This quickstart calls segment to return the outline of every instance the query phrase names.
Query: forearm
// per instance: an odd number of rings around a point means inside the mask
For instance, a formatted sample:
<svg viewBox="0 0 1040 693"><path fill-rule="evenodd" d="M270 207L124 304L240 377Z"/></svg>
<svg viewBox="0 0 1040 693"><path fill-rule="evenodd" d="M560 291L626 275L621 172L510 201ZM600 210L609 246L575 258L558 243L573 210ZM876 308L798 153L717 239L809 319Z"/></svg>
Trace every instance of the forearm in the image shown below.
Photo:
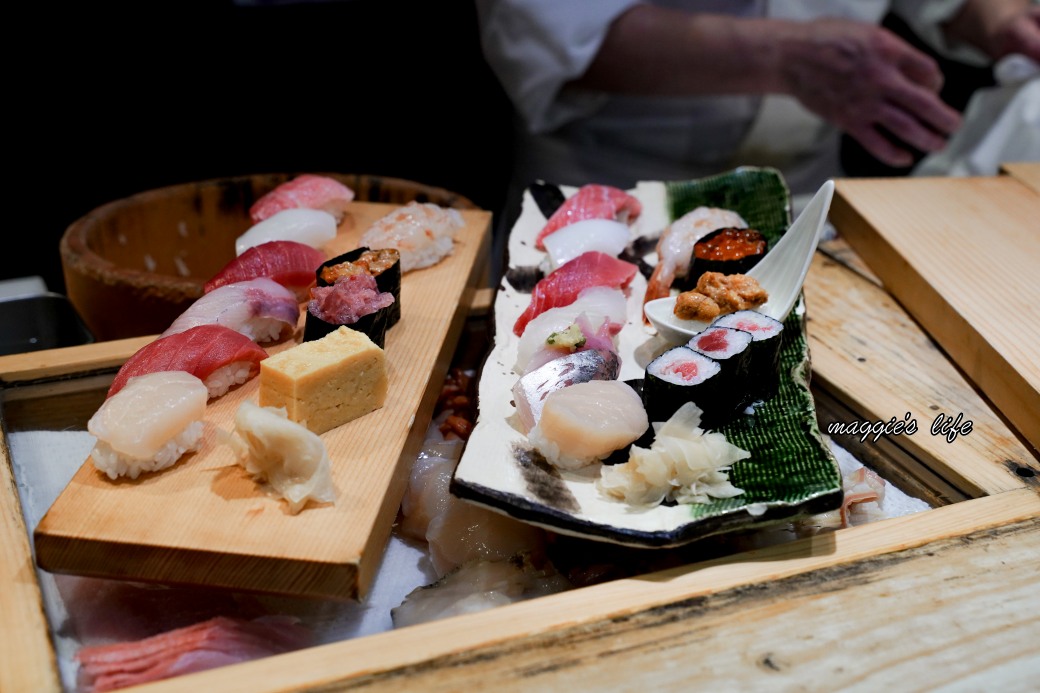
<svg viewBox="0 0 1040 693"><path fill-rule="evenodd" d="M571 84L581 87L611 92L663 95L692 95L778 92L782 90L779 60L780 43L793 28L790 23L771 20L684 12L651 5L637 5L618 17L611 26L596 58L583 76Z"/></svg>

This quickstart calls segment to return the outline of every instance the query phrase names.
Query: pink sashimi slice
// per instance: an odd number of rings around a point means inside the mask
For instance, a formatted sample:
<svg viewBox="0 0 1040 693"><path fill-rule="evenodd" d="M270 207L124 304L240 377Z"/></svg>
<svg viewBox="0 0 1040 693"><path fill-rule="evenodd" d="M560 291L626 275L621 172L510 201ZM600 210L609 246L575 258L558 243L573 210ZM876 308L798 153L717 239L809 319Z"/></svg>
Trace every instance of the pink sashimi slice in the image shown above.
<svg viewBox="0 0 1040 693"><path fill-rule="evenodd" d="M259 374L259 363L269 355L265 350L248 337L233 329L220 325L200 325L181 332L158 338L141 348L128 359L116 374L106 397L111 397L121 390L131 377L162 371L186 371L206 383L212 398L228 390L232 382L219 377L219 384L211 377L220 369L230 366L236 366L247 369L239 375L243 382Z"/></svg>
<svg viewBox="0 0 1040 693"><path fill-rule="evenodd" d="M142 640L81 648L75 655L81 667L80 677L87 691L107 691L250 660L303 648L313 644L313 635L310 630L291 620L256 619L251 621L229 617L216 617L206 621L153 636Z"/></svg>
<svg viewBox="0 0 1040 693"><path fill-rule="evenodd" d="M250 216L256 224L286 209L301 208L319 209L331 213L338 219L342 218L346 204L354 199L355 195L353 190L333 178L311 174L302 174L280 185L257 200L250 208Z"/></svg>
<svg viewBox="0 0 1040 693"><path fill-rule="evenodd" d="M554 212L536 238L535 245L540 251L545 249L543 242L545 237L566 226L588 219L607 219L631 223L641 214L642 206L639 200L621 189L607 185L589 184L582 187L570 197Z"/></svg>
<svg viewBox="0 0 1040 693"><path fill-rule="evenodd" d="M307 300L309 287L316 282L315 271L327 259L324 252L309 245L293 241L270 241L248 249L227 264L203 286L205 294L227 284L263 277L267 277L295 292L300 302Z"/></svg>
<svg viewBox="0 0 1040 693"><path fill-rule="evenodd" d="M626 288L639 269L636 265L597 251L589 251L566 263L539 281L533 289L530 303L514 324L514 335L521 336L528 322L546 310L572 303L583 289L594 286L605 286L613 288Z"/></svg>

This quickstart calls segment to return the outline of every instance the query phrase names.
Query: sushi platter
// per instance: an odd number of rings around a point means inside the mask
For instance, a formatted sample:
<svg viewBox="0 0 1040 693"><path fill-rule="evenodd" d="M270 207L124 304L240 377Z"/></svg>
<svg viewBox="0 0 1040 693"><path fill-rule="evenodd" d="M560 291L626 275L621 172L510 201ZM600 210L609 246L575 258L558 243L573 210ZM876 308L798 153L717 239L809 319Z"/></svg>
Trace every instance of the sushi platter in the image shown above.
<svg viewBox="0 0 1040 693"><path fill-rule="evenodd" d="M486 263L491 214L485 210L459 210L465 225L456 237L452 252L437 264L407 273L400 288L402 318L386 335L386 365L389 388L383 407L320 435L331 463L336 502L317 504L295 515L248 476L226 441L240 403L257 398L258 384L256 377L208 402L201 449L180 459L173 467L134 479L108 479L87 459L35 529L34 537L38 566L48 571L143 581L204 585L270 593L346 600L364 597L378 565L404 490L408 467L424 437L441 383L459 338L470 299ZM334 237L323 249L331 257L355 249L364 231L397 206L381 203L352 201ZM267 347L272 356L301 342L307 310L303 311L294 335Z"/></svg>
<svg viewBox="0 0 1040 693"><path fill-rule="evenodd" d="M840 473L816 425L814 402L808 386L809 361L803 301L786 317L780 392L750 416L742 417L722 428L729 438L751 453L751 459L733 464L733 483L746 490L743 495L702 504L661 504L654 507L638 507L606 497L596 488L599 464L569 472L551 467L530 454L530 444L515 424L514 405L509 393L518 376L513 371L519 344L511 329L515 319L529 303L531 297L505 281L495 302L496 339L480 381L480 416L451 486L456 495L554 531L620 544L648 547L675 546L711 535L830 510L840 505L842 493ZM641 182L632 193L644 206L636 225L648 232L664 226L700 204L737 209L756 226L779 238L790 226L788 190L777 172L770 169L742 168L716 177L677 184ZM627 322L618 334L619 381L642 379L648 362L671 346L660 334L642 324L641 311L646 280L638 273L628 290ZM547 220L529 192L510 238L510 267L538 264L540 254L532 241Z"/></svg>

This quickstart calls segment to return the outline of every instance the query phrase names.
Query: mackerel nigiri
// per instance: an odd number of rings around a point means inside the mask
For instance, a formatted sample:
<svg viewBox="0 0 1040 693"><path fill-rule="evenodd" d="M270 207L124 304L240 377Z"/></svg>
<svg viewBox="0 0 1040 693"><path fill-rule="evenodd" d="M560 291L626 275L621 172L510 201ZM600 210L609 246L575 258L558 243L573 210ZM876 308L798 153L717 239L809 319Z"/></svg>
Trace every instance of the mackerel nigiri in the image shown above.
<svg viewBox="0 0 1040 693"><path fill-rule="evenodd" d="M573 303L584 289L594 286L606 286L614 288L626 288L638 271L636 265L597 251L589 251L566 263L539 281L533 289L529 305L516 321L513 330L515 335L521 336L530 320L547 310Z"/></svg>
<svg viewBox="0 0 1040 693"><path fill-rule="evenodd" d="M604 185L590 184L582 187L565 201L548 219L546 224L536 237L535 244L539 250L545 250L544 241L545 237L564 227L579 221L590 219L606 219L629 223L633 222L642 212L642 204L638 199L618 188Z"/></svg>
<svg viewBox="0 0 1040 693"><path fill-rule="evenodd" d="M268 278L292 290L296 295L298 303L309 299L309 288L316 283L315 271L326 259L326 254L322 251L304 243L286 240L275 240L260 244L247 249L228 263L203 286L206 293L227 284L263 277Z"/></svg>
<svg viewBox="0 0 1040 693"><path fill-rule="evenodd" d="M254 222L260 222L285 209L300 208L321 209L334 215L338 221L343 217L347 203L354 199L355 193L349 187L330 177L311 174L302 174L280 185L257 200L250 208L249 213Z"/></svg>
<svg viewBox="0 0 1040 693"><path fill-rule="evenodd" d="M300 307L294 292L269 278L261 277L254 279L227 284L206 293L190 305L161 335L165 337L199 325L218 324L232 329L257 342L273 341L296 328L300 315Z"/></svg>
<svg viewBox="0 0 1040 693"><path fill-rule="evenodd" d="M116 374L106 397L112 397L122 390L132 377L163 371L184 371L203 381L208 391L208 398L218 397L226 393L230 388L247 381L259 373L260 362L268 356L267 352L248 337L228 327L211 324L193 327L185 331L161 337L141 348L128 359Z"/></svg>

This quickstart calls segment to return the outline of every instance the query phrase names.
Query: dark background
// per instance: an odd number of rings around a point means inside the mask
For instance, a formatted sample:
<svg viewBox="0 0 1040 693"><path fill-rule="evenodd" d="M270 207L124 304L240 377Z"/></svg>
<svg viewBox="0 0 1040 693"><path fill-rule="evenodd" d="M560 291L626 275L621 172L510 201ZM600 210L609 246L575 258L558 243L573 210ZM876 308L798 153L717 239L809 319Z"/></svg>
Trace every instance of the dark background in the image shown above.
<svg viewBox="0 0 1040 693"><path fill-rule="evenodd" d="M0 279L40 274L52 291L64 292L58 244L66 226L99 205L144 190L188 181L252 173L326 171L394 176L450 189L497 214L504 200L511 164L510 105L481 56L474 7L470 1L348 0L251 6L213 0L206 2L113 4L81 3L65 8L40 3L24 30L37 35L34 50L7 67L14 86L7 103L16 123L9 133L21 224L7 231L8 245L1 254Z"/></svg>

